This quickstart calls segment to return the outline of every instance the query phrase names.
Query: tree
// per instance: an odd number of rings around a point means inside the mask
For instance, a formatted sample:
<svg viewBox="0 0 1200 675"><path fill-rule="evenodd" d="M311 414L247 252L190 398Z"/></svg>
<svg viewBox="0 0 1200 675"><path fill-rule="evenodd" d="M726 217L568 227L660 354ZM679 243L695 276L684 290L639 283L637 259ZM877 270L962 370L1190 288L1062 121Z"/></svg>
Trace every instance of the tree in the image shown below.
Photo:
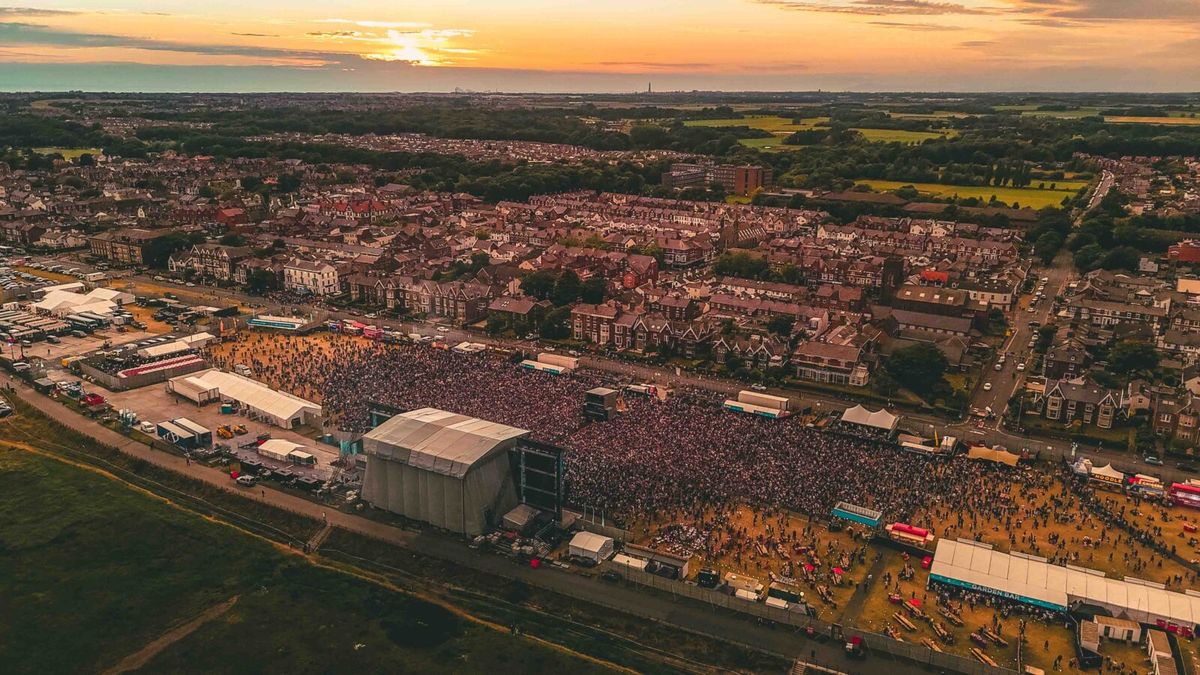
<svg viewBox="0 0 1200 675"><path fill-rule="evenodd" d="M275 273L269 270L260 268L251 270L247 277L247 288L253 294L262 295L271 291L278 290L280 287L279 279Z"/></svg>
<svg viewBox="0 0 1200 675"><path fill-rule="evenodd" d="M227 233L219 238L219 243L223 245L234 246L241 246L245 244L245 240L243 236L237 233Z"/></svg>
<svg viewBox="0 0 1200 675"><path fill-rule="evenodd" d="M485 268L490 265L490 255L485 252L476 252L471 255L471 268L472 272L477 272Z"/></svg>
<svg viewBox="0 0 1200 675"><path fill-rule="evenodd" d="M889 374L897 381L919 395L925 396L929 394L940 384L944 382L943 377L948 367L948 362L944 354L932 343L920 343L896 351L885 360L885 366Z"/></svg>
<svg viewBox="0 0 1200 675"><path fill-rule="evenodd" d="M176 252L186 248L193 242L185 235L178 232L172 232L151 240L144 246L143 256L147 265L152 268L165 268L171 255Z"/></svg>
<svg viewBox="0 0 1200 675"><path fill-rule="evenodd" d="M771 317L767 325L768 331L784 337L790 337L794 323L793 319L784 315Z"/></svg>
<svg viewBox="0 0 1200 675"><path fill-rule="evenodd" d="M1034 248L1035 252L1045 265L1051 264L1054 258L1063 245L1063 238L1061 234L1056 231L1048 231L1037 238L1034 244Z"/></svg>
<svg viewBox="0 0 1200 675"><path fill-rule="evenodd" d="M582 288L582 284L578 275L573 270L565 270L559 276L554 285L550 298L553 303L558 306L562 306L567 305L575 301L579 298Z"/></svg>
<svg viewBox="0 0 1200 675"><path fill-rule="evenodd" d="M1110 270L1124 269L1127 270L1137 270L1141 256L1140 252L1136 249L1129 246L1119 246L1108 251L1101 260L1099 264L1103 269Z"/></svg>
<svg viewBox="0 0 1200 675"><path fill-rule="evenodd" d="M716 274L741 278L756 279L763 279L769 274L769 262L764 258L744 252L722 254L715 263L713 269Z"/></svg>
<svg viewBox="0 0 1200 675"><path fill-rule="evenodd" d="M605 300L607 288L607 284L604 278L597 276L591 276L583 283L580 296L583 302L591 304L600 304Z"/></svg>
<svg viewBox="0 0 1200 675"><path fill-rule="evenodd" d="M1158 353L1154 346L1145 342L1134 340L1123 340L1114 346L1108 353L1109 370L1120 375L1128 375L1134 372L1143 372L1155 369L1158 364Z"/></svg>
<svg viewBox="0 0 1200 675"><path fill-rule="evenodd" d="M569 335L570 308L566 307L557 307L547 313L539 328L540 336L547 339L562 339Z"/></svg>
<svg viewBox="0 0 1200 675"><path fill-rule="evenodd" d="M548 270L539 270L528 274L524 276L521 282L521 290L528 295L539 300L543 300L548 299L555 285L556 277L554 273Z"/></svg>
<svg viewBox="0 0 1200 675"><path fill-rule="evenodd" d="M1076 251L1074 257L1074 263L1077 269L1084 272L1093 270L1098 266L1106 251L1098 244L1089 244Z"/></svg>

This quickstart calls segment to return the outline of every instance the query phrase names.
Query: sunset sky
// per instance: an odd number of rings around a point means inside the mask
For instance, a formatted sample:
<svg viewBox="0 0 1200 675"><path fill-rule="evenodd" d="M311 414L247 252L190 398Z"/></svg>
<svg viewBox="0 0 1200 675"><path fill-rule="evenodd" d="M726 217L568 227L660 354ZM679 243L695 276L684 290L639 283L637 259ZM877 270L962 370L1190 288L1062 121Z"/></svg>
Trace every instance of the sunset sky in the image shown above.
<svg viewBox="0 0 1200 675"><path fill-rule="evenodd" d="M453 89L578 92L644 90L649 81L657 91L688 89L763 90L931 90L1200 91L1200 0L598 0L280 1L85 0L29 2L0 8L0 90L291 91L448 91Z"/></svg>

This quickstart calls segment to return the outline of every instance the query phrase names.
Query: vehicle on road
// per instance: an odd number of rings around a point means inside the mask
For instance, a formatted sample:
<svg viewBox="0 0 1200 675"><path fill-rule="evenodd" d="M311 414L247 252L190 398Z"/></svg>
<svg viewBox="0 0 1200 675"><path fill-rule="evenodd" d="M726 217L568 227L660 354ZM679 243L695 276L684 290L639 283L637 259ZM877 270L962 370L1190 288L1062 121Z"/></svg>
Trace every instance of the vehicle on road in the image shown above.
<svg viewBox="0 0 1200 675"><path fill-rule="evenodd" d="M1147 455L1142 459L1146 463L1155 466L1163 466L1163 462L1160 458L1155 455Z"/></svg>
<svg viewBox="0 0 1200 675"><path fill-rule="evenodd" d="M1001 371L1003 368L1003 362L997 362L993 368L997 371Z"/></svg>
<svg viewBox="0 0 1200 675"><path fill-rule="evenodd" d="M985 382L983 386L983 390L986 391L991 391L993 385L989 382Z"/></svg>
<svg viewBox="0 0 1200 675"><path fill-rule="evenodd" d="M1197 467L1193 464L1186 462L1180 462L1176 465L1179 470L1189 473L1197 473Z"/></svg>
<svg viewBox="0 0 1200 675"><path fill-rule="evenodd" d="M257 478L251 475L242 474L235 479L238 485L245 487L253 487L258 483Z"/></svg>
<svg viewBox="0 0 1200 675"><path fill-rule="evenodd" d="M1022 373L1025 369L1025 363L1022 362L1017 365L1017 371Z"/></svg>

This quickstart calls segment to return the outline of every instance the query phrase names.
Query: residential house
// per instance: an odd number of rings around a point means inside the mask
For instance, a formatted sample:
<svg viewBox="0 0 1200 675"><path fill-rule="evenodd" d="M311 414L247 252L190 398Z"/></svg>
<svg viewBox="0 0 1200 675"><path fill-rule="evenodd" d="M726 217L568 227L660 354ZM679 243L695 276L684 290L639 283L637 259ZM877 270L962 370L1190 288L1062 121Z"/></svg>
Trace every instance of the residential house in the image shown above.
<svg viewBox="0 0 1200 675"><path fill-rule="evenodd" d="M293 259L284 265L283 272L283 282L285 290L301 293L306 293L318 296L326 296L337 295L341 291L338 268L326 262L300 259Z"/></svg>
<svg viewBox="0 0 1200 675"><path fill-rule="evenodd" d="M1053 380L1046 383L1044 393L1035 396L1033 410L1040 413L1045 419L1069 423L1077 420L1084 424L1105 428L1112 428L1120 408L1121 396L1119 391L1107 389L1085 379L1074 380Z"/></svg>
<svg viewBox="0 0 1200 675"><path fill-rule="evenodd" d="M580 303L571 309L571 322L573 339L590 343L603 347L610 345L614 336L614 324L619 313L618 308L607 304L598 305L585 303Z"/></svg>

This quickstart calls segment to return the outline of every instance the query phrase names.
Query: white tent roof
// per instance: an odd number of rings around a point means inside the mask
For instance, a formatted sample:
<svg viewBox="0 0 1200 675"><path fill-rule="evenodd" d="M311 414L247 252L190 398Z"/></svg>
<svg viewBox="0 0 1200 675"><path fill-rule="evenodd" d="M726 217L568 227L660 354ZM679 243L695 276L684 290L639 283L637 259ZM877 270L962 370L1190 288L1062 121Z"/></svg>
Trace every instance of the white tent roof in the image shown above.
<svg viewBox="0 0 1200 675"><path fill-rule="evenodd" d="M270 458L280 461L287 461L290 456L297 456L306 454L300 450L306 446L282 439L269 439L258 446L257 452Z"/></svg>
<svg viewBox="0 0 1200 675"><path fill-rule="evenodd" d="M216 339L217 337L208 332L201 332L179 338L178 342L182 342L191 345L196 343L205 344Z"/></svg>
<svg viewBox="0 0 1200 675"><path fill-rule="evenodd" d="M128 294L110 289L95 289L86 294L82 294L69 290L53 290L46 293L41 300L31 306L35 309L48 312L69 309L73 312L84 311L90 311L101 314L111 313L116 307L115 300L126 301L126 296L130 302L133 298Z"/></svg>
<svg viewBox="0 0 1200 675"><path fill-rule="evenodd" d="M314 414L320 414L322 408L316 404L284 392L276 391L252 379L214 369L189 377L189 383L210 390L214 388L218 389L222 397L232 399L281 420L291 420L304 411L309 411Z"/></svg>
<svg viewBox="0 0 1200 675"><path fill-rule="evenodd" d="M364 449L368 454L406 463L411 466L458 478L465 476L470 467L503 446L505 442L529 434L527 430L431 408L423 408L394 416L364 436Z"/></svg>
<svg viewBox="0 0 1200 675"><path fill-rule="evenodd" d="M90 291L84 296L91 301L105 301L126 304L134 301L136 297L126 292L110 288L95 288Z"/></svg>
<svg viewBox="0 0 1200 675"><path fill-rule="evenodd" d="M860 405L846 410L842 415L842 420L848 422L865 426L889 430L894 429L898 421L897 416L890 414L884 409L872 412Z"/></svg>
<svg viewBox="0 0 1200 675"><path fill-rule="evenodd" d="M1003 594L1009 594L1063 608L1076 601L1106 607L1119 617L1150 624L1160 619L1191 627L1200 622L1200 596L1169 591L1160 585L1129 578L1119 580L1106 578L1101 572L1073 566L1052 565L1042 558L1002 553L977 543L943 539L938 542L931 571L932 575Z"/></svg>
<svg viewBox="0 0 1200 675"><path fill-rule="evenodd" d="M1117 482L1123 481L1125 477L1125 474L1113 468L1111 464L1109 464L1099 468L1093 467L1090 474L1105 477Z"/></svg>
<svg viewBox="0 0 1200 675"><path fill-rule="evenodd" d="M577 548L594 554L598 554L603 550L606 545L611 544L612 539L595 533L584 531L579 531L572 539L569 544L569 548Z"/></svg>
<svg viewBox="0 0 1200 675"><path fill-rule="evenodd" d="M163 343L142 348L138 350L138 356L144 358L155 358L185 351L191 348L189 344L179 340L175 341Z"/></svg>

